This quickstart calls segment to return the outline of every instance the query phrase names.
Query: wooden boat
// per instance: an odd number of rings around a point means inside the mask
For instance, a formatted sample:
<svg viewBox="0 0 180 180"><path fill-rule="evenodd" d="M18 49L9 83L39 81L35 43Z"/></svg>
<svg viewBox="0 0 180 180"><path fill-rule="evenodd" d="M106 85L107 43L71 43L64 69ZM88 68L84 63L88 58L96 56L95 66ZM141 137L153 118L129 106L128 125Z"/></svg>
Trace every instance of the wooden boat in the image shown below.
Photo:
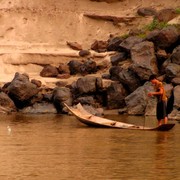
<svg viewBox="0 0 180 180"><path fill-rule="evenodd" d="M175 124L164 124L160 126L154 128L141 126L137 126L133 124L130 124L117 121L111 120L101 117L100 117L93 115L85 110L81 104L76 105L76 108L70 107L66 104L64 103L65 106L80 122L89 126L101 127L114 128L124 129L141 130L150 130L163 131L167 131L173 128Z"/></svg>

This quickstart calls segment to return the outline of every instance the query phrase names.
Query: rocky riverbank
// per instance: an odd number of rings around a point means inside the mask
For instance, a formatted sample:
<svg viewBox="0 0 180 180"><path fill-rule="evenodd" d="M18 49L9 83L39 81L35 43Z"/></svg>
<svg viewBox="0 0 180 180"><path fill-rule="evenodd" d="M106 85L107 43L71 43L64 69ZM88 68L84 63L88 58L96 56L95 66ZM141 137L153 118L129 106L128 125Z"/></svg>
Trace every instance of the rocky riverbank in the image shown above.
<svg viewBox="0 0 180 180"><path fill-rule="evenodd" d="M29 75L24 73L25 74L16 73L13 80L5 84L1 89L0 97L1 101L1 112L17 112L19 111L25 113L67 113L63 106L64 102L71 106L77 104L79 102L92 108L119 109L119 113L126 113L129 115L155 115L156 99L147 97L148 91L152 91L152 87L148 80L150 75L155 74L165 83L165 87L169 97L173 88L175 100L174 103L174 109L169 118L177 119L179 118L180 100L180 54L179 37L178 28L171 26L158 30L152 31L144 38L134 34L127 37L111 37L106 41L97 41L91 45L95 52L112 52L110 56L110 61L104 61L103 63L99 64L90 57L91 51L80 50L79 55L84 57L84 61L75 60L71 60L66 64L61 63L58 67L51 65L46 65L39 74L43 77L56 77L58 80L55 88L43 86L41 81L34 79L30 79ZM76 77L76 80L68 84L68 78ZM99 113L101 112L93 110L93 113ZM67 81L61 81L61 79L66 79Z"/></svg>
<svg viewBox="0 0 180 180"><path fill-rule="evenodd" d="M151 23L147 26L143 28L132 28L124 35L110 34L108 39L100 40L96 40L91 44L89 44L90 48L84 48L83 42L67 41L66 44L71 50L63 48L57 48L53 51L48 52L51 48L45 51L44 61L39 57L43 54L35 48L30 47L32 52L19 54L20 51L24 52L23 48L16 49L17 53L11 57L7 54L3 54L4 65L1 60L3 69L9 70L7 64L10 63L14 66L27 65L31 65L31 69L38 74L38 78L27 72L16 71L12 80L1 82L0 95L0 113L20 112L25 113L67 113L63 105L64 102L71 106L80 102L93 113L99 115L103 114L103 110L112 110L116 109L120 113L125 113L129 115L155 115L156 99L147 97L147 92L152 91L152 87L148 80L150 75L154 74L158 75L158 78L164 82L168 97L170 96L173 89L174 95L174 107L170 117L172 119L180 119L180 48L179 44L180 40L179 25L178 21L179 13L176 8L163 9L159 11L151 7L137 9L138 16L131 16L125 17L114 15L105 15L93 13L86 13L84 16L100 21L111 22L117 28L122 23L128 26L141 17L151 19ZM47 84L45 81L52 82Z"/></svg>

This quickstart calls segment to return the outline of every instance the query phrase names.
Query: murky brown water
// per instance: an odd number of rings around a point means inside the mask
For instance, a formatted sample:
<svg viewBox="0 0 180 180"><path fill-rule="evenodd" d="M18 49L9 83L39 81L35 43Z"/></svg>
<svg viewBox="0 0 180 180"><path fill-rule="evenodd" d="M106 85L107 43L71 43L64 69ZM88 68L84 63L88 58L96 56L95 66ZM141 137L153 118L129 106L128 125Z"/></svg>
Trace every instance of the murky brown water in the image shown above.
<svg viewBox="0 0 180 180"><path fill-rule="evenodd" d="M85 126L76 120L73 116L51 115L0 115L0 180L64 180L71 179L80 180L78 179L89 180L109 180L113 179L120 180L180 180L180 125L178 122L172 131L166 132L154 132L134 130L107 129L93 128ZM113 119L118 119L141 125L145 123L142 117L130 117L114 116ZM151 126L155 126L156 122L154 119L146 119L146 125Z"/></svg>

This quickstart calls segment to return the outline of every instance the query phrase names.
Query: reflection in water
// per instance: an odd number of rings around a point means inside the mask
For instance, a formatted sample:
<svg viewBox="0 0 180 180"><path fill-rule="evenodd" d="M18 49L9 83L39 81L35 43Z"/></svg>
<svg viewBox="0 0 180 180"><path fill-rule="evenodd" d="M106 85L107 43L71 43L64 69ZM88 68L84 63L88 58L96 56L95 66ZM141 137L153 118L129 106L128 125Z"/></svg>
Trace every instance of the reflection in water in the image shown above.
<svg viewBox="0 0 180 180"><path fill-rule="evenodd" d="M126 130L112 129L94 128L90 128L80 123L73 116L51 115L2 115L0 118L0 167L0 179L10 179L14 180L26 179L51 180L70 179L118 179L138 180L145 179L168 179L178 179L180 176L179 170L180 164L180 159L177 155L180 149L179 140L180 137L179 124L171 131L165 132ZM142 117L113 116L110 118L137 124L143 124ZM156 122L151 118L146 120L146 124L153 127ZM9 134L8 126L11 129Z"/></svg>
<svg viewBox="0 0 180 180"><path fill-rule="evenodd" d="M179 177L175 175L177 174L172 172L174 172L174 170L175 164L174 164L176 160L176 156L173 151L174 150L173 146L174 140L174 134L167 132L158 132L157 135L156 140L156 144L155 161L155 168L157 172L157 176L161 179L168 178L163 176L165 175L163 174L171 174L172 177L170 178L175 177L172 179L177 178Z"/></svg>

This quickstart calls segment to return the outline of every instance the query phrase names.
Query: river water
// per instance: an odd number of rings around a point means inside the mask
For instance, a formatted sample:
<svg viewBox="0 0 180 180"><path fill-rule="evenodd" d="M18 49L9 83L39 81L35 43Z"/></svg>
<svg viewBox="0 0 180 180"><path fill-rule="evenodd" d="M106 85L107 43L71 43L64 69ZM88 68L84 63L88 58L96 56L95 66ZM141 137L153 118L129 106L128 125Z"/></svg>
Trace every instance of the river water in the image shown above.
<svg viewBox="0 0 180 180"><path fill-rule="evenodd" d="M180 180L180 124L176 122L176 126L171 131L165 132L130 130L112 129L94 128L83 125L72 116L48 114L50 115L25 115L18 114L14 115L0 115L0 180L82 180L109 180L113 179L118 180ZM139 125L156 126L156 121L154 117L144 119L143 117L109 116L109 118L132 123Z"/></svg>

